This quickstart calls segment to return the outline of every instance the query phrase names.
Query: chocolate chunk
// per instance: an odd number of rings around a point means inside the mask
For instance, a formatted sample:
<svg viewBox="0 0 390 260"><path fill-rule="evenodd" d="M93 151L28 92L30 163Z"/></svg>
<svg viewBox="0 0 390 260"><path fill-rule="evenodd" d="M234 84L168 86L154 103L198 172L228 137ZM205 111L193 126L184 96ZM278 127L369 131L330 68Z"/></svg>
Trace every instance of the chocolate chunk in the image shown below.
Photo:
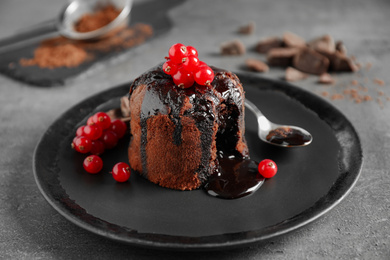
<svg viewBox="0 0 390 260"><path fill-rule="evenodd" d="M359 68L355 62L350 58L343 54L339 52L331 53L319 51L322 55L328 58L330 62L329 69L330 71L341 72L352 72L357 71L360 69Z"/></svg>
<svg viewBox="0 0 390 260"><path fill-rule="evenodd" d="M334 53L336 49L334 39L329 35L324 35L324 36L317 38L309 42L308 43L309 47L310 47L317 51L321 51L325 52Z"/></svg>
<svg viewBox="0 0 390 260"><path fill-rule="evenodd" d="M318 83L323 84L332 84L334 83L334 79L333 78L330 74L326 73L322 73L324 74L321 74L318 80Z"/></svg>
<svg viewBox="0 0 390 260"><path fill-rule="evenodd" d="M248 69L259 72L267 72L269 69L268 65L263 62L259 60L250 58L246 60L246 64L248 68Z"/></svg>
<svg viewBox="0 0 390 260"><path fill-rule="evenodd" d="M269 37L259 41L256 46L256 48L257 52L262 53L267 53L270 49L280 47L284 46L283 45L283 40L278 37Z"/></svg>
<svg viewBox="0 0 390 260"><path fill-rule="evenodd" d="M244 34L248 35L253 34L254 30L255 32L255 27L256 27L254 22L250 22L250 23L244 26L240 27L238 31L240 34Z"/></svg>
<svg viewBox="0 0 390 260"><path fill-rule="evenodd" d="M272 66L277 66L286 67L291 65L293 60L294 56L298 54L300 50L297 48L272 48L267 54L267 63Z"/></svg>
<svg viewBox="0 0 390 260"><path fill-rule="evenodd" d="M245 46L244 45L240 40L236 39L231 41L225 42L221 44L221 54L224 55L241 55L245 54L246 50Z"/></svg>
<svg viewBox="0 0 390 260"><path fill-rule="evenodd" d="M335 47L336 51L340 53L341 54L347 55L347 50L343 42L341 41L337 41Z"/></svg>
<svg viewBox="0 0 390 260"><path fill-rule="evenodd" d="M306 43L304 39L297 35L293 33L289 32L285 32L283 35L283 41L285 45L285 46L290 47L296 47L301 48L306 46Z"/></svg>
<svg viewBox="0 0 390 260"><path fill-rule="evenodd" d="M299 70L310 74L320 75L324 73L328 70L329 64L329 59L315 51L308 48L304 48L296 55L295 56L293 60L293 66Z"/></svg>
<svg viewBox="0 0 390 260"><path fill-rule="evenodd" d="M297 81L307 78L308 75L294 68L290 67L288 67L285 72L285 79L290 82Z"/></svg>

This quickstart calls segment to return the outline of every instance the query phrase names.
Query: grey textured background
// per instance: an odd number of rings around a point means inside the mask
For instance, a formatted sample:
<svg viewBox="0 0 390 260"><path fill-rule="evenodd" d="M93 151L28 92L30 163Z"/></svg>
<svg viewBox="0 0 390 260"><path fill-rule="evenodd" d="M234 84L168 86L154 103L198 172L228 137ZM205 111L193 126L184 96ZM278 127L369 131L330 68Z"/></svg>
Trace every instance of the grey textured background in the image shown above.
<svg viewBox="0 0 390 260"><path fill-rule="evenodd" d="M61 87L45 88L32 87L0 75L0 257L7 259L104 259L108 258L149 259L209 259L390 259L390 226L389 222L390 200L389 156L390 140L390 101L385 100L390 94L390 1L384 0L364 1L360 0L338 1L307 0L291 1L274 0L214 1L202 0L186 2L169 13L175 25L174 29L167 34L136 49L125 55L99 65ZM240 70L247 57L265 58L249 50L246 55L238 57L222 57L218 54L220 45L223 41L239 38L250 48L261 38L273 35L281 35L285 31L292 31L308 39L328 33L336 39L344 40L350 54L355 55L362 64L372 63L371 71L364 70L354 74L338 74L336 86L322 86L317 84L314 76L295 84L318 95L325 91L340 94L353 79L363 83L374 100L357 104L347 98L343 100L326 99L343 112L355 126L361 138L364 154L364 165L360 179L350 194L335 208L317 221L292 233L265 243L234 250L203 253L155 251L119 244L88 232L72 224L50 207L38 190L32 174L32 154L39 138L51 123L71 106L91 95L132 79L145 70L161 61L171 44L180 42L197 47L203 60L216 66L236 71ZM6 37L25 27L54 17L64 2L45 0L28 1L4 0L0 2L0 38ZM236 34L237 28L249 22L256 21L256 33L248 37ZM283 69L272 69L263 76L271 78L283 77ZM384 80L386 84L382 87L372 82L375 78Z"/></svg>

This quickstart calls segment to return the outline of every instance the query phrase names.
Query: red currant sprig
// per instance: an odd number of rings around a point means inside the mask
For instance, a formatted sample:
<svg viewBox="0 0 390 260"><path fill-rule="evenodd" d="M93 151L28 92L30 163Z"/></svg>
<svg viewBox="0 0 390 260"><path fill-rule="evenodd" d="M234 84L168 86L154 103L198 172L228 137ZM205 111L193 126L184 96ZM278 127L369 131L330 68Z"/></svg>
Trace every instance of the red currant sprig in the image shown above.
<svg viewBox="0 0 390 260"><path fill-rule="evenodd" d="M99 112L88 118L87 124L79 127L76 132L76 136L72 142L72 147L78 152L85 154L89 153L92 154L84 159L83 166L86 171L93 174L98 173L103 168L103 160L97 155L101 155L107 149L114 148L117 144L119 139L125 135L127 130L127 124L118 119L113 121L106 112Z"/></svg>
<svg viewBox="0 0 390 260"><path fill-rule="evenodd" d="M277 166L275 162L269 159L264 159L259 163L258 168L259 173L265 178L270 178L274 176L277 172Z"/></svg>
<svg viewBox="0 0 390 260"><path fill-rule="evenodd" d="M166 74L171 75L174 82L178 87L183 88L188 88L192 86L195 82L200 85L210 86L214 78L214 71L205 63L199 60L198 55L198 51L194 47L190 46L186 46L180 43L176 43L170 47L167 60L163 65L163 70Z"/></svg>

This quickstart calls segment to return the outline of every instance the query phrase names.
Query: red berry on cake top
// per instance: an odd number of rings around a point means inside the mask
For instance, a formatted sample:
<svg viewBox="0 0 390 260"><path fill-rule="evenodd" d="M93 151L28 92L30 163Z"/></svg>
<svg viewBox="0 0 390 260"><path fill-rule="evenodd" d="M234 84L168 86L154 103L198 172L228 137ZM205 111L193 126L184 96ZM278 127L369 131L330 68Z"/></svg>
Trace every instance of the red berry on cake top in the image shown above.
<svg viewBox="0 0 390 260"><path fill-rule="evenodd" d="M165 74L171 75L174 82L178 87L183 88L188 88L192 86L195 82L200 85L205 85L209 86L214 78L214 71L205 63L199 60L198 55L198 51L194 47L190 46L186 46L180 43L176 43L170 47L168 54L167 61L163 65L163 70Z"/></svg>

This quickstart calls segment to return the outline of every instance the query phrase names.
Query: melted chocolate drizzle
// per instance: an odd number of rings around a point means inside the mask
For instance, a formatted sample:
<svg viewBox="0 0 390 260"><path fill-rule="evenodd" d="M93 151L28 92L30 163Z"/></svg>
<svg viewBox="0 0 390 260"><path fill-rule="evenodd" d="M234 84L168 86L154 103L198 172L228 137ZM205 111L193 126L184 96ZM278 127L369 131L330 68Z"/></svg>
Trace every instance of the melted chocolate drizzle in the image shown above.
<svg viewBox="0 0 390 260"><path fill-rule="evenodd" d="M266 137L267 141L271 142L271 143L287 145L287 146L302 145L310 141L311 137L295 129L291 128L280 127L273 130Z"/></svg>
<svg viewBox="0 0 390 260"><path fill-rule="evenodd" d="M250 195L256 191L263 184L265 179L258 172L258 165L254 160L238 158L233 156L228 157L222 154L218 159L219 163L219 167L216 168L206 184L204 188L209 195L224 199L235 199Z"/></svg>

